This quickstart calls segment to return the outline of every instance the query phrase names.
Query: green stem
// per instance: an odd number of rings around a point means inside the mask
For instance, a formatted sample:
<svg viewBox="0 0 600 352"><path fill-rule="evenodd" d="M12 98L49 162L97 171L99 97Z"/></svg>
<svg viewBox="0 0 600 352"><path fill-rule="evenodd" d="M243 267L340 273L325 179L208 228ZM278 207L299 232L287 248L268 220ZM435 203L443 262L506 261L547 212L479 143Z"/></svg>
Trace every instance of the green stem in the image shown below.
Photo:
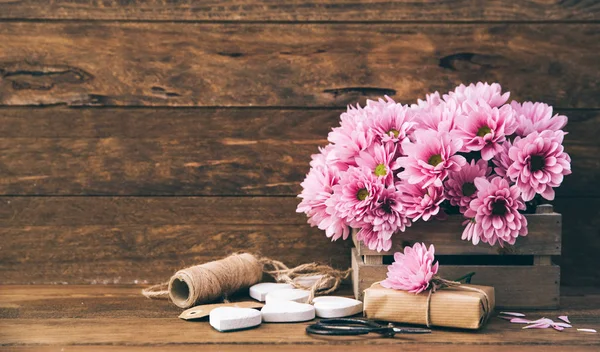
<svg viewBox="0 0 600 352"><path fill-rule="evenodd" d="M473 272L471 272L459 277L460 278L453 280L456 281L460 282L464 279L466 284L470 284L471 282L472 276L473 276L477 273Z"/></svg>

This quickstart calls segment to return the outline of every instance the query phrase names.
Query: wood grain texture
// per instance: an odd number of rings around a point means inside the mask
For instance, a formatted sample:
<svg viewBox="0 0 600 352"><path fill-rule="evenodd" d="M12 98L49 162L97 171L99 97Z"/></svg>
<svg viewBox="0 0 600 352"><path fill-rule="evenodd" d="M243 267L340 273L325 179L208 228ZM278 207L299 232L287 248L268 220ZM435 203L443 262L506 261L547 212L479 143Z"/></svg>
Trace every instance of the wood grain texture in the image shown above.
<svg viewBox="0 0 600 352"><path fill-rule="evenodd" d="M240 24L67 22L63 23L12 22L0 24L0 105L44 105L55 104L109 106L343 106L370 97L388 95L407 104L433 90L447 91L460 83L476 81L499 81L517 100L540 100L561 108L598 108L600 62L597 57L600 40L600 24L427 24L417 26L410 24Z"/></svg>
<svg viewBox="0 0 600 352"><path fill-rule="evenodd" d="M475 272L471 283L475 285L491 286L495 287L495 294L496 306L502 308L519 309L523 308L532 309L556 309L559 305L560 269L557 265L539 266L510 266L456 265L440 265L438 273L441 277L452 280L461 277L467 273ZM363 262L355 249L352 249L353 286L355 297L361 301L364 297L364 290L368 288L374 283L385 279L388 271L387 265L370 265Z"/></svg>
<svg viewBox="0 0 600 352"><path fill-rule="evenodd" d="M382 21L549 21L553 20L568 21L595 20L599 18L600 8L597 2L592 0L576 1L524 1L476 0L436 1L432 2L407 0L388 2L382 2L374 0L295 0L282 2L277 0L258 0L194 1L188 0L166 1L126 1L58 0L43 5L33 0L13 0L0 3L0 19L66 19L89 20L146 20L207 21L345 21L377 22Z"/></svg>
<svg viewBox="0 0 600 352"><path fill-rule="evenodd" d="M235 252L246 251L281 260L290 266L313 261L329 264L339 268L348 268L350 260L348 253L351 241L330 242L320 230L306 226L304 215L294 213L298 201L293 198L193 198L189 197L139 198L3 198L0 202L0 278L1 283L155 283L165 281L176 271L184 267L221 258Z"/></svg>
<svg viewBox="0 0 600 352"><path fill-rule="evenodd" d="M518 238L514 246L507 246L503 248L499 246L482 245L474 246L471 242L461 240L464 216L460 215L450 215L447 220L441 221L434 220L426 222L422 221L414 223L404 232L395 235L393 244L389 251L378 252L370 249L363 243L356 240L357 229L352 229L352 236L359 255L364 256L371 256L392 255L407 246L412 246L419 241L428 244L435 244L435 255L496 255L500 254L523 255L561 255L562 214L553 213L551 214L526 214L528 230L528 236Z"/></svg>
<svg viewBox="0 0 600 352"><path fill-rule="evenodd" d="M318 147L326 144L327 133L339 118L339 111L327 111L228 109L124 110L114 109L78 109L53 108L49 109L0 109L0 192L6 194L89 195L297 195L300 190L299 185L308 171L310 155L318 151Z"/></svg>
<svg viewBox="0 0 600 352"><path fill-rule="evenodd" d="M489 350L503 346L526 351L529 346L546 349L561 347L570 351L579 348L599 348L600 339L598 335L578 333L572 328L559 333L550 329L531 332L523 331L521 327L493 317L484 329L478 333L466 332L448 329L436 329L431 335L415 335L384 339L376 335L353 337L314 337L303 332L308 323L286 324L264 324L256 329L227 334L222 334L211 328L206 321L188 322L176 318L180 311L168 301L151 301L139 295L140 287L74 286L0 286L0 339L4 348L45 348L65 345L71 349L112 348L116 350L120 348L184 348L192 346L203 349L210 346L227 348L242 347L265 351L275 347L293 349L302 346L350 351L356 346L386 351L391 348L414 351L444 350L478 351L484 346ZM546 311L531 313L532 317L568 315L575 327L600 328L599 296L597 290L592 294L573 293L579 296L563 297L563 308L559 311ZM13 316L7 315L11 309ZM342 291L345 296L349 291Z"/></svg>
<svg viewBox="0 0 600 352"><path fill-rule="evenodd" d="M93 352L98 351L120 352L163 351L169 352L174 351L196 351L200 348L199 344L193 344L189 345L165 345L155 346L128 346L124 345L118 346L94 346L86 345L84 350ZM284 348L281 344L270 344L272 345L261 344L258 349L256 344L229 344L207 345L201 344L202 351L211 352L215 351L219 352L240 351L245 352L259 350L263 352L280 351ZM58 350L64 352L79 351L81 346L67 346L63 345L41 346L10 346L10 352L28 351L45 352L53 352ZM369 345L356 345L340 344L332 341L326 347L328 351L363 352L371 352L374 348ZM409 352L436 352L444 349L438 344L432 344L420 343L414 345L406 344L402 345L402 351ZM486 345L486 351L499 352L511 352L515 350L515 346L507 345ZM568 350L574 352L597 352L597 346L568 346ZM398 346L396 345L377 345L377 352L398 352ZM315 345L292 345L293 351L304 352L306 351L311 352L315 350ZM480 352L482 347L477 345L460 345L460 352ZM540 347L532 344L533 345L518 345L519 352L538 352ZM545 345L543 351L552 352L562 352L567 347L563 346L553 346Z"/></svg>
<svg viewBox="0 0 600 352"><path fill-rule="evenodd" d="M293 196L301 192L300 183L309 169L310 156L327 143L326 139L328 131L339 122L339 115L344 109L322 110L264 109L117 109L74 109L54 107L37 109L21 108L5 108L0 110L0 194L11 195L283 195ZM573 172L556 191L559 196L600 196L600 160L595 156L600 154L600 144L596 141L600 131L600 110L561 110L570 118L565 145L573 160Z"/></svg>
<svg viewBox="0 0 600 352"><path fill-rule="evenodd" d="M0 203L0 283L109 283L160 282L183 266L220 258L232 252L243 250L254 251L283 260L292 265L314 260L331 264L340 269L349 267L351 240L331 243L322 232L307 225L305 216L294 212L299 200L290 197L34 197L2 197ZM600 274L596 269L597 252L600 247L600 200L596 198L569 198L556 200L555 210L563 214L563 254L560 260L563 285L598 285Z"/></svg>
<svg viewBox="0 0 600 352"><path fill-rule="evenodd" d="M563 227L562 250L563 254L559 261L562 270L561 283L564 285L591 285L600 286L600 274L597 269L599 267L598 260L598 254L600 246L600 198L571 198L569 199L562 199L555 204L555 211L562 213L563 217ZM587 270L587 268L595 268L591 270Z"/></svg>

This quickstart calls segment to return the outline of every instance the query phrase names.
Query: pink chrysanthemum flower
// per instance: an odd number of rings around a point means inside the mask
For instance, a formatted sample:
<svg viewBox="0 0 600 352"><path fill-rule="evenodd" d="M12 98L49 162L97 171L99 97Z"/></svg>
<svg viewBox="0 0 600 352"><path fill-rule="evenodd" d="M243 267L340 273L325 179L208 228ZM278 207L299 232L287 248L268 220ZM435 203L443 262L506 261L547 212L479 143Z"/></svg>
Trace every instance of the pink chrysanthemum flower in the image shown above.
<svg viewBox="0 0 600 352"><path fill-rule="evenodd" d="M429 130L417 130L414 135L416 140L414 143L407 139L403 144L403 150L409 156L397 158L399 166L405 169L397 175L402 179L406 179L411 184L421 184L425 189L431 185L438 187L442 187L442 182L447 176L449 171L458 171L462 166L466 164L466 159L459 155L455 155L460 149L462 145L461 139L452 139L449 133L440 132Z"/></svg>
<svg viewBox="0 0 600 352"><path fill-rule="evenodd" d="M500 144L506 140L506 137L514 132L516 128L516 121L514 116L514 112L510 106L505 105L500 108L492 107L482 101L478 106L468 101L464 105L468 115L457 122L457 129L455 134L463 140L462 152L476 151L481 151L482 158L487 161L493 158L493 156L501 150Z"/></svg>
<svg viewBox="0 0 600 352"><path fill-rule="evenodd" d="M407 182L401 182L396 184L396 188L402 193L400 199L404 208L405 215L414 222L421 218L425 221L427 221L432 217L441 215L440 212L440 204L445 200L444 195L444 191L442 187L429 186L424 188L421 184L411 184Z"/></svg>
<svg viewBox="0 0 600 352"><path fill-rule="evenodd" d="M463 116L463 112L461 107L455 100L450 100L450 101L442 103L429 109L416 111L415 119L419 124L419 128L429 129L441 132L450 132L454 130L456 120Z"/></svg>
<svg viewBox="0 0 600 352"><path fill-rule="evenodd" d="M467 164L458 171L454 172L450 172L448 178L445 183L446 198L448 199L451 205L460 207L460 213L464 213L468 207L471 200L475 198L477 189L474 184L474 180L478 177L487 177L492 171L487 162L483 160L472 160L470 164Z"/></svg>
<svg viewBox="0 0 600 352"><path fill-rule="evenodd" d="M357 239L364 242L370 249L381 251L390 249L392 242L391 238L394 233L398 231L403 232L411 223L409 219L403 214L403 207L400 198L401 194L393 185L382 190L373 209L365 216L364 221L369 224L362 227L357 234Z"/></svg>
<svg viewBox="0 0 600 352"><path fill-rule="evenodd" d="M480 235L478 231L476 231L476 223L474 218L469 218L471 219L467 219L461 224L466 227L465 228L462 234L461 239L463 240L472 241L473 245L477 245L479 243L480 239Z"/></svg>
<svg viewBox="0 0 600 352"><path fill-rule="evenodd" d="M522 197L526 201L532 200L536 193L549 200L553 200L555 195L554 188L559 186L562 182L565 175L571 174L570 156L564 152L564 148L562 144L564 136L564 132L547 130L540 133L533 132L524 138L517 138L509 151L509 157L513 162L508 169L507 174L510 179L517 184L522 193Z"/></svg>
<svg viewBox="0 0 600 352"><path fill-rule="evenodd" d="M385 143L391 142L399 144L414 130L416 123L412 121L414 113L409 107L396 103L390 98L386 96L386 101L379 99L379 101L367 101L367 105L365 109L367 116L365 123L366 127L372 131L376 140Z"/></svg>
<svg viewBox="0 0 600 352"><path fill-rule="evenodd" d="M518 136L525 137L533 132L540 132L547 130L558 131L565 127L568 121L566 116L557 114L553 116L553 108L545 103L539 103L525 102L522 104L514 101L511 102L511 106L515 112L517 127L515 132Z"/></svg>
<svg viewBox="0 0 600 352"><path fill-rule="evenodd" d="M331 153L331 157L349 166L355 166L355 158L361 151L370 147L373 142L374 137L372 132L364 125L367 118L367 114L364 109L358 105L355 107L349 105L347 111L341 115L340 126L332 129L328 136L328 140L332 143L334 147Z"/></svg>
<svg viewBox="0 0 600 352"><path fill-rule="evenodd" d="M297 208L297 212L304 212L308 217L308 223L312 226L316 226L320 229L326 231L326 236L335 240L343 237L345 240L349 234L349 229L342 219L333 212L328 211L326 203L331 197L333 192L333 187L337 184L339 179L335 172L334 168L326 166L324 162L325 155L322 153L313 155L312 167L301 185L303 189L301 193L298 197L303 199Z"/></svg>
<svg viewBox="0 0 600 352"><path fill-rule="evenodd" d="M411 109L415 110L419 110L421 109L426 110L430 109L439 105L443 102L440 96L439 92L435 91L437 92L427 94L425 100L417 99L417 104L413 104L411 105Z"/></svg>
<svg viewBox="0 0 600 352"><path fill-rule="evenodd" d="M396 161L396 146L390 143L385 145L375 144L365 151L361 151L356 159L356 163L358 167L362 167L370 170L376 176L382 179L384 184L389 185L394 185L394 171L400 168Z"/></svg>
<svg viewBox="0 0 600 352"><path fill-rule="evenodd" d="M479 82L476 84L470 84L468 87L463 84L456 87L454 91L449 92L448 94L443 96L445 101L454 100L461 104L466 101L470 101L477 104L481 101L492 107L499 107L506 103L510 95L509 91L503 94L501 86L497 83L490 84Z"/></svg>
<svg viewBox="0 0 600 352"><path fill-rule="evenodd" d="M353 227L362 227L365 223L363 218L367 215L369 211L375 207L378 198L381 192L385 187L383 181L372 173L371 170L364 168L352 167L342 174L338 184L332 187L334 194L326 202L328 212L335 214L346 221L346 223Z"/></svg>
<svg viewBox="0 0 600 352"><path fill-rule="evenodd" d="M381 286L392 289L402 290L417 294L422 292L428 288L431 281L438 271L439 263L433 264L435 251L434 245L430 245L428 250L424 243L416 243L411 247L404 247L404 253L398 252L394 254L394 262L388 268L387 278L381 282Z"/></svg>
<svg viewBox="0 0 600 352"><path fill-rule="evenodd" d="M381 237L379 232L375 231L373 225L367 224L368 225L363 225L357 233L356 237L358 241L362 241L369 249L373 250L377 250L378 252L390 250L392 245L392 240Z"/></svg>
<svg viewBox="0 0 600 352"><path fill-rule="evenodd" d="M495 156L493 157L492 161L494 165L494 172L501 177L508 178L507 171L510 166L513 162L509 156L509 151L512 146L512 142L508 139L501 144L501 148Z"/></svg>
<svg viewBox="0 0 600 352"><path fill-rule="evenodd" d="M527 236L527 220L518 210L525 210L525 205L520 196L518 187L516 185L510 186L505 178L495 177L489 181L482 177L476 178L474 182L477 189L477 197L471 201L469 207L464 214L467 218L472 219L465 229L467 233L463 233L463 238L472 238L474 244L480 239L483 242L493 245L497 242L502 246L505 242L510 244L514 244L518 236Z"/></svg>

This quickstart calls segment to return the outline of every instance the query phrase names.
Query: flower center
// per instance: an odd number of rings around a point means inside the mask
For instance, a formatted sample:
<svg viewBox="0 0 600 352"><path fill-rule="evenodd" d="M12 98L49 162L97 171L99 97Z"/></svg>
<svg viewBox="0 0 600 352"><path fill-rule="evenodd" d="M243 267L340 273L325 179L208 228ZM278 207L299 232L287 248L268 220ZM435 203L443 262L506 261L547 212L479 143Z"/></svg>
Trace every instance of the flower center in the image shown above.
<svg viewBox="0 0 600 352"><path fill-rule="evenodd" d="M395 129L392 129L388 131L388 136L391 132L393 134L395 138L398 138L399 134L399 131Z"/></svg>
<svg viewBox="0 0 600 352"><path fill-rule="evenodd" d="M491 133L491 129L487 126L483 126L479 128L477 132L477 136L482 137L484 137L486 134Z"/></svg>
<svg viewBox="0 0 600 352"><path fill-rule="evenodd" d="M363 188L357 192L357 199L363 201L361 200L365 200L369 195L369 193L367 189Z"/></svg>
<svg viewBox="0 0 600 352"><path fill-rule="evenodd" d="M462 191L463 195L469 197L473 195L477 190L474 184L475 183L467 182L469 183L464 183L462 186Z"/></svg>
<svg viewBox="0 0 600 352"><path fill-rule="evenodd" d="M499 200L495 202L494 202L492 206L492 214L495 215L505 215L507 211L506 207L506 203L505 200Z"/></svg>
<svg viewBox="0 0 600 352"><path fill-rule="evenodd" d="M432 155L428 160L428 164L434 166L434 167L441 163L443 161L441 155L439 154L435 154L437 155Z"/></svg>
<svg viewBox="0 0 600 352"><path fill-rule="evenodd" d="M382 209L385 213L390 214L392 213L391 204L387 203L389 202L384 202L381 206Z"/></svg>
<svg viewBox="0 0 600 352"><path fill-rule="evenodd" d="M545 159L540 155L532 155L530 159L530 168L532 172L542 170L545 165Z"/></svg>
<svg viewBox="0 0 600 352"><path fill-rule="evenodd" d="M378 176L386 176L387 174L386 166L383 164L378 164L375 169L374 172L375 175Z"/></svg>

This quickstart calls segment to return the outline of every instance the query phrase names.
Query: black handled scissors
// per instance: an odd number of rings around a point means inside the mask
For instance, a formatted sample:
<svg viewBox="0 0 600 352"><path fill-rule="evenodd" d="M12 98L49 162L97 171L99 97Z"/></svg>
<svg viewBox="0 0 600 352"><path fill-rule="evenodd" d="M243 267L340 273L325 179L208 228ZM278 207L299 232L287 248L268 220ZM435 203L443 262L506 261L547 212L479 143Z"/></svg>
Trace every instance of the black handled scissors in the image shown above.
<svg viewBox="0 0 600 352"><path fill-rule="evenodd" d="M381 334L384 337L392 337L398 333L407 333L412 334L431 333L431 329L419 328L394 327L391 323L387 326L381 325L372 321L360 319L348 318L338 318L336 319L324 319L314 324L307 326L306 331L308 334L329 335L335 335L339 336L350 335L364 335L372 332Z"/></svg>

